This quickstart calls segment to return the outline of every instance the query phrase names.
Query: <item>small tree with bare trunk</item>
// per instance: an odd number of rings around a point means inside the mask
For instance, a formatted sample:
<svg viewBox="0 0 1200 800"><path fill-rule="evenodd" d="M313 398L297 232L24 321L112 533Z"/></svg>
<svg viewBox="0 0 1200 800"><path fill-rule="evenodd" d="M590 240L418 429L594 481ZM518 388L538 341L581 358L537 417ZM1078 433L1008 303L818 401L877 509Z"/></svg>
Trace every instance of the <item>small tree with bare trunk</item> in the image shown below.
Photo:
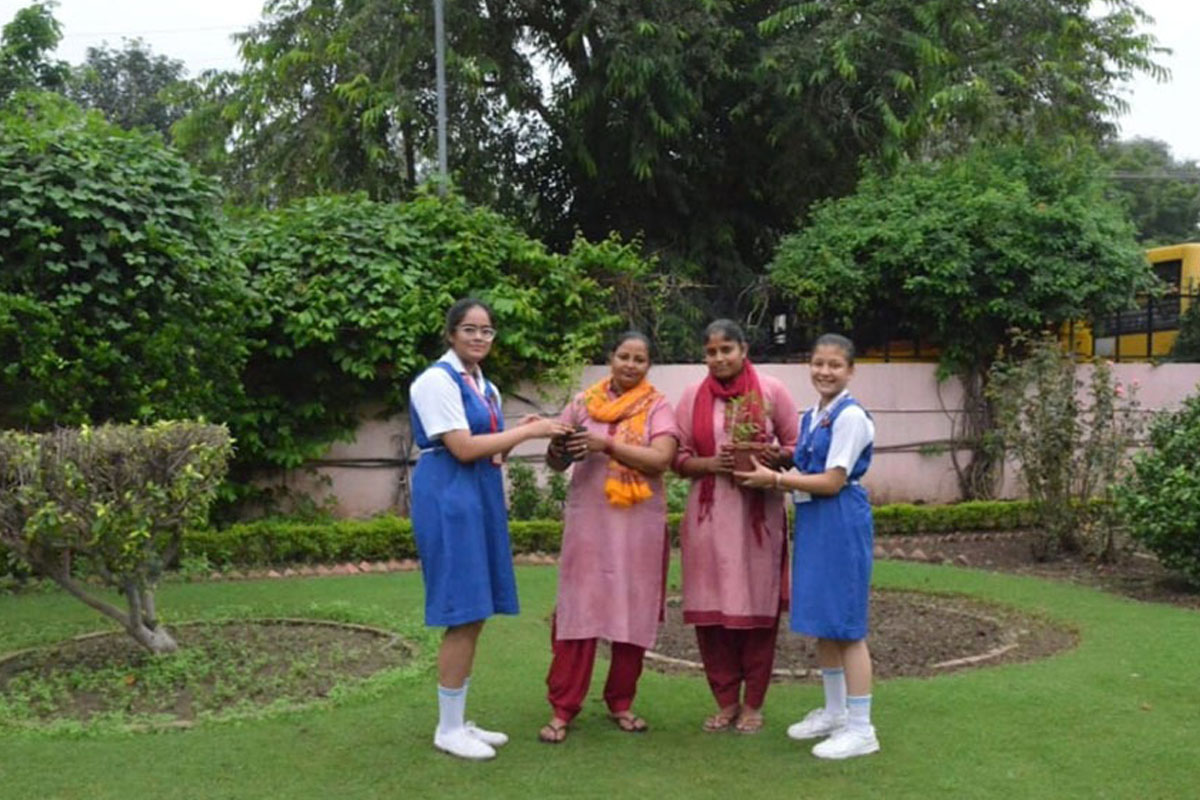
<svg viewBox="0 0 1200 800"><path fill-rule="evenodd" d="M147 426L113 425L30 434L11 431L0 432L0 542L40 573L89 606L118 622L141 645L154 653L174 652L178 645L158 619L155 594L160 575L177 554L184 529L201 524L224 474L233 443L224 426L187 422L162 422ZM124 598L125 610L109 602L78 577L82 574L95 575Z"/></svg>

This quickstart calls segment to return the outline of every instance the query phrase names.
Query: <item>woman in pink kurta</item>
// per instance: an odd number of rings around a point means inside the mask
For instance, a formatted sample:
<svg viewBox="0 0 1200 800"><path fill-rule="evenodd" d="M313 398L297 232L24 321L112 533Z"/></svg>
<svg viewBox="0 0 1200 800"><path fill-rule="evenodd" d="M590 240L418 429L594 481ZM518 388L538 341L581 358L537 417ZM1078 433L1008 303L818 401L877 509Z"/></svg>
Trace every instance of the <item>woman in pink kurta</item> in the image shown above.
<svg viewBox="0 0 1200 800"><path fill-rule="evenodd" d="M697 640L709 683L719 710L704 722L705 731L735 730L750 734L762 729L762 706L770 679L780 612L786 602L787 586L785 577L786 515L782 493L741 487L732 480L734 425L757 432L754 438L766 448L759 457L773 464L783 455L790 455L797 438L797 409L781 381L758 373L748 359L748 345L742 329L730 320L717 320L704 331L705 361L710 373L705 380L686 390L675 410L681 441L674 469L693 481L681 529L684 622L696 626Z"/></svg>
<svg viewBox="0 0 1200 800"><path fill-rule="evenodd" d="M553 659L547 680L553 717L538 735L543 742L559 743L565 738L568 724L579 712L592 676L597 638L612 642L612 658L604 695L612 718L625 732L645 732L647 724L631 710L645 650L653 646L662 616L668 548L665 495L661 476L673 461L677 443L673 409L645 378L650 365L649 340L637 332L623 334L611 355L611 376L580 393L563 412L561 421L578 429L569 439L552 441L546 463L560 470L575 462L565 514L556 608L552 630Z"/></svg>

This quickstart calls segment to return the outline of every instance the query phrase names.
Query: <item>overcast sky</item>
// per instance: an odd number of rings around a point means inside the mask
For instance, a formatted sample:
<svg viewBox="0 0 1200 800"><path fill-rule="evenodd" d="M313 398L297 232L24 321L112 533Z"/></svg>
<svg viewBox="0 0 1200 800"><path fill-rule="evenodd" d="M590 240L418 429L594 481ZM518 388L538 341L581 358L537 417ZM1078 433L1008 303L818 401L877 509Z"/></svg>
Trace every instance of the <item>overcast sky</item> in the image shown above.
<svg viewBox="0 0 1200 800"><path fill-rule="evenodd" d="M258 18L262 5L259 0L60 0L54 14L63 26L64 37L57 56L72 63L82 62L87 48L105 42L118 47L122 38L143 38L155 53L183 60L192 76L208 68L238 69L239 63L230 35L251 26ZM1143 136L1167 141L1177 159L1200 159L1200 0L1140 0L1139 5L1156 19L1152 29L1161 44L1175 51L1158 59L1172 72L1170 81L1162 85L1143 77L1125 88L1131 111L1119 120L1123 137ZM29 0L0 0L0 24L6 23Z"/></svg>

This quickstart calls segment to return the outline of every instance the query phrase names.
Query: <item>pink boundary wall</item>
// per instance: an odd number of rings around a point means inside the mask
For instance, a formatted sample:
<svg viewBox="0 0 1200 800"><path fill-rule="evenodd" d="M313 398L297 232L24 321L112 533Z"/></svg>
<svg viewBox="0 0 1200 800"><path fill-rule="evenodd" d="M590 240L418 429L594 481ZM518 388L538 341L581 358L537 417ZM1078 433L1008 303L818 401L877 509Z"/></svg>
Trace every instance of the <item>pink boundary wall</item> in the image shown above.
<svg viewBox="0 0 1200 800"><path fill-rule="evenodd" d="M850 389L875 418L877 454L865 481L874 503L908 502L945 503L960 500L952 460L942 446L951 434L951 420L961 414L961 388L956 380L937 383L934 364L918 363L891 364L860 363ZM297 470L284 475L283 484L320 502L331 499L337 516L362 517L403 508L405 469L401 466L376 467L318 466L316 470ZM1115 364L1116 378L1127 383L1138 382L1138 396L1146 412L1174 407L1200 387L1200 364L1169 364L1159 366L1140 364ZM397 459L409 440L407 415L381 419L378 410L368 410L353 442L332 445L327 460ZM540 390L532 384L514 388L503 387L505 417L510 425L529 412L557 413L571 393L560 389ZM686 387L706 374L703 365L664 365L654 367L649 378L675 403ZM805 364L763 364L757 368L783 381L804 409L815 400ZM545 444L532 442L517 449L512 456L539 463ZM607 366L586 366L574 391L608 374ZM1003 496L1018 496L1021 490L1009 468L1002 491Z"/></svg>

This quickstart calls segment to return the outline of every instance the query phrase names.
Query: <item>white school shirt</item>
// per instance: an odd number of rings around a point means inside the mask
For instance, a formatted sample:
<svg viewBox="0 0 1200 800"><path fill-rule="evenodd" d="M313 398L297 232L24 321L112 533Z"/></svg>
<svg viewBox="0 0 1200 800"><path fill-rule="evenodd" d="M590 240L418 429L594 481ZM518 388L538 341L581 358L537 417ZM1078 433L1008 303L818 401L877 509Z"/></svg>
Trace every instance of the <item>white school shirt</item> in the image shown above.
<svg viewBox="0 0 1200 800"><path fill-rule="evenodd" d="M873 442L875 430L873 423L862 407L856 403L848 406L842 411L832 425L830 448L825 463L826 472L840 466L848 475L865 448ZM822 409L818 410L819 403L811 407L812 417L811 427L815 428L836 406L848 394L848 390L844 389Z"/></svg>
<svg viewBox="0 0 1200 800"><path fill-rule="evenodd" d="M444 369L432 367L423 372L412 384L409 391L410 403L419 418L427 436L432 440L439 438L445 432L455 430L470 430L459 385ZM445 361L461 375L468 372L452 348L441 356L439 361ZM487 384L481 371L477 366L472 375L480 392L485 393ZM498 389L493 385L496 398L496 409L501 408L501 397Z"/></svg>

